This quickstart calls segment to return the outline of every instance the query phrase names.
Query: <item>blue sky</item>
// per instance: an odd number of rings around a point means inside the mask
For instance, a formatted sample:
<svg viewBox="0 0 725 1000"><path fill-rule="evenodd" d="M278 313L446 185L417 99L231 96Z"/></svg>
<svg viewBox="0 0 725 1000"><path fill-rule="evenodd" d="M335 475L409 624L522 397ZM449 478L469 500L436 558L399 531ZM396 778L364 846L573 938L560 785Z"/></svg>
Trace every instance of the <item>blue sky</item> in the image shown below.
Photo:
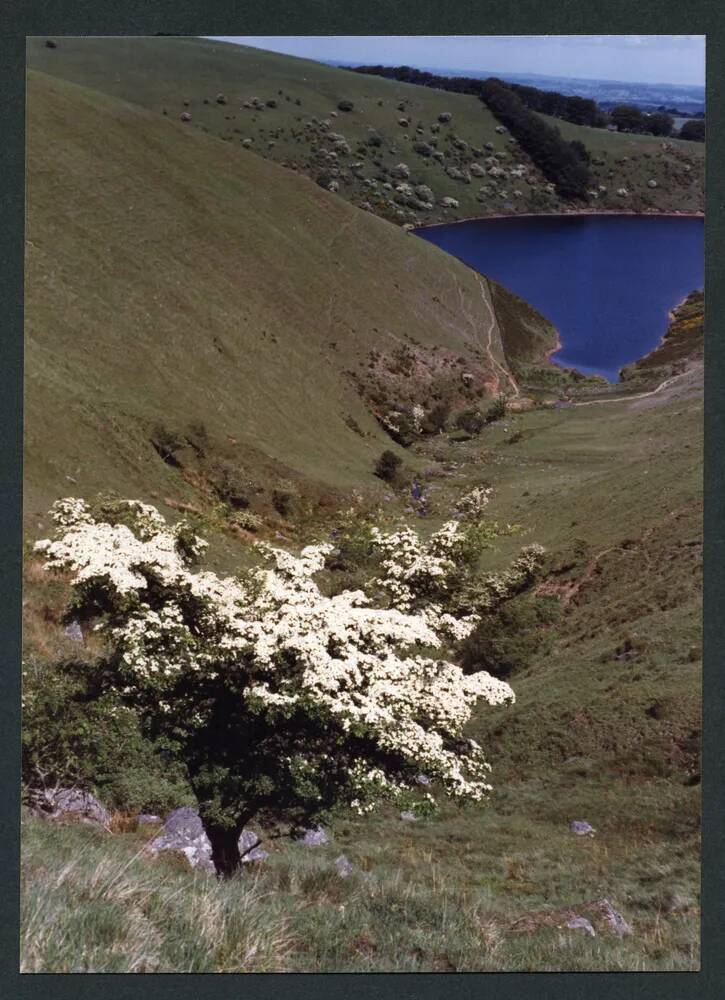
<svg viewBox="0 0 725 1000"><path fill-rule="evenodd" d="M523 36L215 36L225 40L319 60L331 60L465 70L536 74L647 83L705 84L705 36L687 35L560 35Z"/></svg>

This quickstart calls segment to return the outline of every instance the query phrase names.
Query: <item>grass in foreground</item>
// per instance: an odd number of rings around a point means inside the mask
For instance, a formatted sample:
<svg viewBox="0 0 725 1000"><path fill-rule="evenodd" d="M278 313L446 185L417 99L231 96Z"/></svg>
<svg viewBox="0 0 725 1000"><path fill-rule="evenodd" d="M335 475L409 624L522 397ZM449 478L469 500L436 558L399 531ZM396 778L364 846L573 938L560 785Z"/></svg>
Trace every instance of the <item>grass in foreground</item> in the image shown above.
<svg viewBox="0 0 725 1000"><path fill-rule="evenodd" d="M573 837L562 823L504 815L496 806L410 824L393 817L337 824L328 847L307 849L294 845L279 848L257 872L245 871L228 882L185 870L184 859L148 860L139 853L149 833L109 834L81 826L28 821L24 827L21 967L24 972L499 971L600 971L691 970L698 966L699 911L695 894L696 861L686 840L675 850L649 831L609 830L593 839ZM544 928L532 934L515 934L508 926L524 913L573 904L605 894L633 925L635 933L621 939L603 932L592 938L582 931ZM343 881L335 871L334 860L342 851L352 862L355 872ZM662 789L641 793L642 807L650 807Z"/></svg>

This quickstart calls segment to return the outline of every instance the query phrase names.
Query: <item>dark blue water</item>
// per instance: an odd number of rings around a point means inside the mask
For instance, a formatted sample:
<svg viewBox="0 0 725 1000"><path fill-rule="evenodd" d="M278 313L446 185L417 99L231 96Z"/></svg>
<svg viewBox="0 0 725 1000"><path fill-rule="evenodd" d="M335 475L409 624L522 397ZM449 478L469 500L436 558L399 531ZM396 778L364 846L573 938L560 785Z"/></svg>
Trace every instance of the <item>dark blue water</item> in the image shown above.
<svg viewBox="0 0 725 1000"><path fill-rule="evenodd" d="M704 273L703 219L693 218L580 216L576 217L478 220L417 230L417 234L509 288L538 309L559 329L562 347L552 360L588 374L598 374L617 382L620 368L650 352L658 343L667 329L669 310L692 291L703 287Z"/></svg>

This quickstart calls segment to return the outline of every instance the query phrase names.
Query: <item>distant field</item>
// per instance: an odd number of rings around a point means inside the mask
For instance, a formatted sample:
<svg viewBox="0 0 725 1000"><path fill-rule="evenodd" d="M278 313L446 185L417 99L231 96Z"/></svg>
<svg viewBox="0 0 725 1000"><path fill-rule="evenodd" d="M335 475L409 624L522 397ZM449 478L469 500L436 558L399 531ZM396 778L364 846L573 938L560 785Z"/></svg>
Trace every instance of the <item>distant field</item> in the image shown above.
<svg viewBox="0 0 725 1000"><path fill-rule="evenodd" d="M248 156L253 152L315 179L329 175L331 164L338 170L338 196L398 223L427 223L498 214L565 210L570 206L547 188L546 180L508 135L496 133L497 120L477 98L387 80L285 55L210 40L167 38L69 38L60 40L57 49L46 49L42 38L28 40L28 66L145 107L176 120L184 113L192 115L186 128L200 128L230 143ZM629 137L552 120L566 138L583 141L594 157L606 161L592 170L597 182L606 187L593 201L594 208L658 211L703 210L703 144L673 141L667 152L652 137ZM435 203L432 209L415 208L394 188L402 182L430 188ZM486 159L499 154L505 176L491 176ZM390 174L401 161L410 169L407 180ZM353 101L352 112L337 110L340 100ZM414 143L426 143L430 151L426 156L414 150ZM347 141L347 148L334 145L331 133ZM443 207L442 198L455 198L458 207ZM526 176L508 173L522 164ZM636 162L617 162L630 152ZM450 121L440 123L439 114L451 114ZM259 108L243 106L258 98ZM615 193L623 186L629 191L624 197ZM227 103L215 103L220 92ZM659 187L647 186L653 178Z"/></svg>

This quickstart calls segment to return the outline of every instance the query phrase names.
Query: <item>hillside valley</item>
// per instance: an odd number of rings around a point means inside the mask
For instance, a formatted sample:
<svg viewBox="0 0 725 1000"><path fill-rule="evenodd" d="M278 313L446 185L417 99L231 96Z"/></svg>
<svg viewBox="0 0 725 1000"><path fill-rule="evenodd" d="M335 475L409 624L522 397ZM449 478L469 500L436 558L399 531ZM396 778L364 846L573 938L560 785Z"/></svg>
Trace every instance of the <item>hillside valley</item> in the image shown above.
<svg viewBox="0 0 725 1000"><path fill-rule="evenodd" d="M22 971L27 972L691 971L699 968L702 476L704 300L697 290L672 311L664 340L611 384L550 363L560 335L546 317L508 290L402 226L490 214L577 210L553 194L480 101L238 46L196 39L59 38L54 49L37 37L28 44L23 648L24 656ZM259 565L260 540L295 555L305 545L331 545L316 582L326 599L371 587L374 533L410 530L425 543L456 520L479 539L468 568L477 582L503 578L524 545L544 546L536 573L490 608L474 632L445 646L446 656L511 683L516 702L480 707L465 725L492 765L492 798L408 815L391 801L369 816L341 806L326 819L327 842L309 847L257 821L268 856L225 880L190 866L190 854L172 849L150 858L147 848L171 810L199 804L171 738L159 741L100 695L109 649L73 600L70 572L47 573L33 543L51 534L50 506L61 497L81 498L116 521L119 497L151 503L170 524L185 519L209 544L201 565L237 581ZM699 145L557 124L589 144L603 185L598 208L622 209L612 190L626 184L639 211L701 211L703 151ZM107 806L107 822L91 824L44 819L35 806L39 784L83 787ZM502 180L483 196L471 165L486 155L523 174L511 210ZM432 188L433 209L412 207L391 181ZM485 493L485 516L467 523L461 502ZM628 930L620 935L596 908L606 898ZM445 161L412 149L434 137ZM409 177L384 180L400 161L409 165ZM450 176L443 164L474 174L470 184ZM593 925L566 923L583 912Z"/></svg>

